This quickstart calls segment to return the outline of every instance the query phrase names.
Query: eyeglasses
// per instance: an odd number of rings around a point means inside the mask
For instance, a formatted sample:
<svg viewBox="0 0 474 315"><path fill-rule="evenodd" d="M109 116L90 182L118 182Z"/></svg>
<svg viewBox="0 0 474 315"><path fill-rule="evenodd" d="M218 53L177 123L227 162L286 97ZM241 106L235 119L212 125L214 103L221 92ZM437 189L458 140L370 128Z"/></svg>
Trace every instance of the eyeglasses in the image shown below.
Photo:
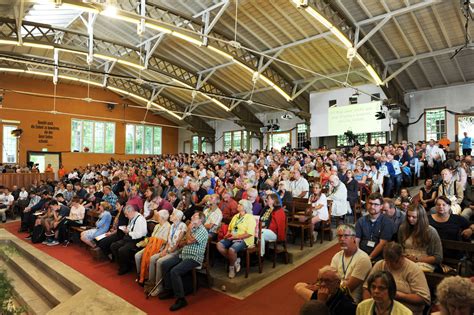
<svg viewBox="0 0 474 315"><path fill-rule="evenodd" d="M370 291L375 291L373 290L378 289L380 291L384 291L388 289L387 287L382 285L383 286L378 286L374 284L372 284L370 289L372 290Z"/></svg>
<svg viewBox="0 0 474 315"><path fill-rule="evenodd" d="M371 206L381 206L381 204L377 203L369 202L368 204Z"/></svg>
<svg viewBox="0 0 474 315"><path fill-rule="evenodd" d="M348 238L356 235L352 234L337 234L337 237L340 238Z"/></svg>

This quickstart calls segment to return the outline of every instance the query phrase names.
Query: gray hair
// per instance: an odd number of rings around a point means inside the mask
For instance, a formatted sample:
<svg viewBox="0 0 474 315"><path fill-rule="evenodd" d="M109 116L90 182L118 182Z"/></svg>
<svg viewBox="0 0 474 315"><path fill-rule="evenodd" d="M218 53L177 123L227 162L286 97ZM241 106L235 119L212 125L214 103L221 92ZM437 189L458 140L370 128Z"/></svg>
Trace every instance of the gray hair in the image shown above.
<svg viewBox="0 0 474 315"><path fill-rule="evenodd" d="M257 189L253 188L249 188L247 191L247 195L249 196L256 197L258 196L258 192Z"/></svg>
<svg viewBox="0 0 474 315"><path fill-rule="evenodd" d="M167 210L160 210L159 212L158 210L158 215L165 221L167 221L169 218L169 211Z"/></svg>
<svg viewBox="0 0 474 315"><path fill-rule="evenodd" d="M253 207L252 203L248 200L243 199L239 201L239 205L240 203L244 208L245 212L248 214L252 214L253 212Z"/></svg>
<svg viewBox="0 0 474 315"><path fill-rule="evenodd" d="M463 304L467 303L471 308L471 312L474 305L474 283L468 278L464 278L459 276L450 277L444 278L438 286L436 291L436 295L440 304L446 308L448 299L452 299L458 304Z"/></svg>
<svg viewBox="0 0 474 315"><path fill-rule="evenodd" d="M356 235L356 231L354 225L350 224L341 224L337 227L336 232L340 232L344 233L346 230L350 230L351 235L355 236Z"/></svg>
<svg viewBox="0 0 474 315"><path fill-rule="evenodd" d="M326 265L319 269L319 273L317 274L321 275L327 272L332 272L334 275L334 277L340 280L340 277L338 273L337 269L329 265Z"/></svg>
<svg viewBox="0 0 474 315"><path fill-rule="evenodd" d="M132 205L126 205L123 211L125 212L123 213L128 213L133 211L137 211L136 210Z"/></svg>
<svg viewBox="0 0 474 315"><path fill-rule="evenodd" d="M176 216L179 221L181 221L184 215L183 211L176 209L174 209L172 213L172 214Z"/></svg>

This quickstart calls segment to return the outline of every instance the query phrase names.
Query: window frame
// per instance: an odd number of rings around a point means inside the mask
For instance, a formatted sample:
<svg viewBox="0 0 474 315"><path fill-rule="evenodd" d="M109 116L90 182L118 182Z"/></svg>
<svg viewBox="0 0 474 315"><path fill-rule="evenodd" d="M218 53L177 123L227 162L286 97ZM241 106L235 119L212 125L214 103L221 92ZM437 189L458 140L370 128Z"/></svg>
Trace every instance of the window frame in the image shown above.
<svg viewBox="0 0 474 315"><path fill-rule="evenodd" d="M292 141L292 133L290 129L289 131L285 131L269 132L267 134L267 144L268 148L272 148L271 141L270 142L270 137L273 137L274 135L281 134L289 134L289 142L291 145Z"/></svg>
<svg viewBox="0 0 474 315"><path fill-rule="evenodd" d="M2 164L7 164L9 165L18 164L19 160L19 153L18 151L19 147L19 143L18 138L11 135L11 131L9 132L5 132L6 127L7 128L13 128L12 130L18 129L20 125L16 124L10 124L2 124ZM16 145L14 157L15 157L15 161L13 162L8 162L6 158L5 143L5 136L14 139Z"/></svg>
<svg viewBox="0 0 474 315"><path fill-rule="evenodd" d="M162 155L163 135L163 128L160 126L151 125L147 124L138 124L127 123L125 126L125 151L124 149L126 155ZM129 126L133 127L132 152L127 152L127 127ZM136 152L137 134L137 127L142 127L143 129L141 139L142 137L141 148L141 152ZM155 130L156 128L161 131L159 132L160 136L160 144L157 150L155 146ZM151 138L147 143L146 134L146 129L152 127L151 134ZM149 142L151 145L151 153L146 153L146 144Z"/></svg>
<svg viewBox="0 0 474 315"><path fill-rule="evenodd" d="M442 137L439 139L433 139L437 141L438 141L444 137L447 137L448 128L446 111L447 107L446 106L442 107L426 108L424 110L424 137L425 141L428 141L432 138L428 139L427 130L427 112L434 111L444 111L444 134L440 136Z"/></svg>
<svg viewBox="0 0 474 315"><path fill-rule="evenodd" d="M75 118L71 118L71 127L70 146L71 152L77 153L85 153L108 154L115 154L115 145L116 127L116 123L114 122L98 120L83 119ZM89 151L88 152L84 152L84 122L92 123L91 131L92 135L91 134L92 143L90 147L88 147ZM103 152L95 152L96 132L96 124L103 124L103 136L101 137L103 142ZM80 124L80 132L79 138L80 145L77 151L73 146L73 140L74 130L73 126L76 121ZM109 125L113 126L112 145L112 151L107 153L107 140L108 136L107 127Z"/></svg>
<svg viewBox="0 0 474 315"><path fill-rule="evenodd" d="M297 123L296 126L296 136L297 140L296 147L298 148L302 148L303 146L303 144L306 139L308 135L309 125L305 123ZM305 127L305 131L303 132L299 132L298 129L300 125L306 126ZM304 132L304 138L302 139L300 139L300 135L303 134Z"/></svg>
<svg viewBox="0 0 474 315"><path fill-rule="evenodd" d="M246 130L229 130L223 132L222 141L222 145L223 151L228 152L228 150L233 149L231 150L236 150L234 144L234 133L236 133L240 132L240 145L239 152L240 150L249 151L250 149L250 135L248 131ZM230 138L230 148L226 151L225 140L225 135L230 133L231 137Z"/></svg>

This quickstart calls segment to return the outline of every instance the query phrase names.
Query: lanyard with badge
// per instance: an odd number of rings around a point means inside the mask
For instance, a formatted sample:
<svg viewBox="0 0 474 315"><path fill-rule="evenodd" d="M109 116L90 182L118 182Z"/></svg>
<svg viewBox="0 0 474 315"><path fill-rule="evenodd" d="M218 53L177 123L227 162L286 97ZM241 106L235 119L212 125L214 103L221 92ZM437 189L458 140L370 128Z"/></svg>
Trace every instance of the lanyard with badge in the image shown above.
<svg viewBox="0 0 474 315"><path fill-rule="evenodd" d="M377 223L378 219L379 221L380 215L374 222L370 221L370 226L369 231L370 239L367 243L367 246L373 248L375 247L375 241L373 240L374 228Z"/></svg>
<svg viewBox="0 0 474 315"><path fill-rule="evenodd" d="M245 217L245 214L244 216L238 219L234 225L234 229L233 229L236 234L238 230L238 225L243 222L243 221Z"/></svg>

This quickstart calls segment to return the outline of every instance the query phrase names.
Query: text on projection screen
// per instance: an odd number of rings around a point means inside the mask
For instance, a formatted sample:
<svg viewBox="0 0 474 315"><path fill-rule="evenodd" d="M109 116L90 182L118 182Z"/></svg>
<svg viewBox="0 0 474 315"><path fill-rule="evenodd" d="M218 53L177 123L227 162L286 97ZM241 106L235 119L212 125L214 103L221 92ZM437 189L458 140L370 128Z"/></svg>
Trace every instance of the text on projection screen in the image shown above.
<svg viewBox="0 0 474 315"><path fill-rule="evenodd" d="M363 133L368 133L386 131L383 124L384 120L377 120L375 116L378 111L379 113L381 103L378 101L369 103L340 106L335 106L327 109L327 114L318 110L314 117L316 123L320 128L313 129L317 134L311 136L329 136L342 135L349 130L356 134ZM327 126L327 130L324 130L324 126ZM325 118L327 122L323 121Z"/></svg>

